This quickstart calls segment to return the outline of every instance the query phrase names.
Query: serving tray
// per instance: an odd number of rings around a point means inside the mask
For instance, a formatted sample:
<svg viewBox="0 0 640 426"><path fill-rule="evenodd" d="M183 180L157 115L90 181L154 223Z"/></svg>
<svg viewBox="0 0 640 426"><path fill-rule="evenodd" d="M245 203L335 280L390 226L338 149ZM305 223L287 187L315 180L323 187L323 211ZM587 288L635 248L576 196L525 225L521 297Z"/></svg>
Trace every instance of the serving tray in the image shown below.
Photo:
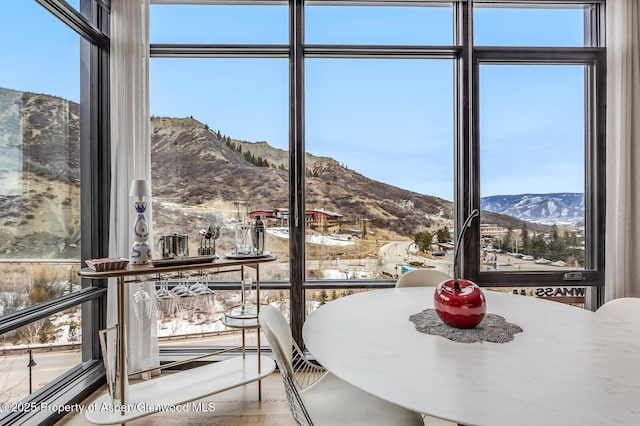
<svg viewBox="0 0 640 426"><path fill-rule="evenodd" d="M168 266L185 265L203 263L208 263L213 261L217 259L217 255L204 255L202 256L197 256L181 258L165 259L154 259L149 261L149 264L153 266Z"/></svg>
<svg viewBox="0 0 640 426"><path fill-rule="evenodd" d="M269 257L271 256L271 252L270 251L266 251L261 254L262 255L255 254L251 254L231 253L227 253L223 256L228 259L257 259Z"/></svg>

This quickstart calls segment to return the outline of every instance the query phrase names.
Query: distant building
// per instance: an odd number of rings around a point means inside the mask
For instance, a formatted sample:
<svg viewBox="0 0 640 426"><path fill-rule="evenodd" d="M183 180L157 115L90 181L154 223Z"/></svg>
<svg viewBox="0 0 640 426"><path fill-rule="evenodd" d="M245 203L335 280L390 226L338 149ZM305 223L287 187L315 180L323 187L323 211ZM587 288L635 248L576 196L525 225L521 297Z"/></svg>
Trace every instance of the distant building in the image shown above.
<svg viewBox="0 0 640 426"><path fill-rule="evenodd" d="M480 224L480 234L481 238L487 237L488 238L492 238L505 235L508 233L508 229L498 225L492 224Z"/></svg>
<svg viewBox="0 0 640 426"><path fill-rule="evenodd" d="M320 231L329 231L336 230L339 226L339 222L344 216L337 212L321 209L310 209L305 211L305 223L307 227L314 227Z"/></svg>
<svg viewBox="0 0 640 426"><path fill-rule="evenodd" d="M339 223L344 216L337 212L321 209L309 209L305 211L305 226L309 228L315 228L320 231L334 231L339 227ZM268 226L288 226L289 220L289 208L276 208L274 209L260 209L249 212L249 217L252 219L259 215L266 222Z"/></svg>
<svg viewBox="0 0 640 426"><path fill-rule="evenodd" d="M259 215L265 222L269 226L274 226L283 227L288 226L289 222L289 208L276 208L274 209L264 209L251 211L248 216L252 219Z"/></svg>

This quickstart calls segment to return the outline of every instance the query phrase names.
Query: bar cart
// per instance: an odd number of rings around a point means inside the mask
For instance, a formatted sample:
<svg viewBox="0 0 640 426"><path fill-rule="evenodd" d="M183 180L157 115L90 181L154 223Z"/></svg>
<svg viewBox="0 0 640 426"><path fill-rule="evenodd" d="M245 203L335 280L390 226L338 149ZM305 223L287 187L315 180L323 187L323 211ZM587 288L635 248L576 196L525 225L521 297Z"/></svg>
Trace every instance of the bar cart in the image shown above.
<svg viewBox="0 0 640 426"><path fill-rule="evenodd" d="M255 315L238 318L232 315L225 314L223 322L226 326L242 330L242 355L221 361L145 381L128 385L125 392L125 381L121 381L119 395L123 395L119 406L113 406L108 391L87 408L86 417L89 422L96 424L120 424L177 406L245 384L258 381L258 396L261 400L261 380L275 371L275 362L270 358L261 354L260 333L257 317L260 307L260 264L276 261L276 256L269 254L263 256L232 258L189 258L182 261L159 261L141 265L129 265L123 269L97 272L89 268L82 268L78 274L83 278L95 279L110 278L117 278L117 319L120 344L117 355L119 365L124 365L126 334L124 304L125 285L139 281L136 277L193 271L201 271L215 269L222 272L230 272L238 270L243 274L245 268L255 269L256 273L255 287L257 302ZM247 355L245 349L245 334L246 330L255 330L257 334L257 355ZM207 354L149 369L157 370L239 349L239 347ZM140 370L129 374L140 374Z"/></svg>

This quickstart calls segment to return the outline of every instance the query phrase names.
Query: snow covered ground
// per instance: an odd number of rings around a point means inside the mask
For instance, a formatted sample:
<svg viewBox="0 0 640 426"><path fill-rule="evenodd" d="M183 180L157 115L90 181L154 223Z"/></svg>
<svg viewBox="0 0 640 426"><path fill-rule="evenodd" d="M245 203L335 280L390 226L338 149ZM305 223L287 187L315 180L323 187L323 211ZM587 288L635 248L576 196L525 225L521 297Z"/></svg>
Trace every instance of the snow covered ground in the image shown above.
<svg viewBox="0 0 640 426"><path fill-rule="evenodd" d="M308 243L333 246L346 246L355 244L351 236L341 234L327 235L317 233L305 236ZM288 228L275 227L273 228L268 228L267 232L277 237L288 239L289 235Z"/></svg>

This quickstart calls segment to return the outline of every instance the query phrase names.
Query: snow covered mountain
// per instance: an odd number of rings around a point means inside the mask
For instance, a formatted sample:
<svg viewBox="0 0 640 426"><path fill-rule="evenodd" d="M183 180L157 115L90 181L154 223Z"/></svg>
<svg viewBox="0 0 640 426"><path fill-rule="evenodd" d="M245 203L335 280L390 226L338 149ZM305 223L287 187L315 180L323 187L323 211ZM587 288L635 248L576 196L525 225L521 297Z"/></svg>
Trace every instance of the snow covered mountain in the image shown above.
<svg viewBox="0 0 640 426"><path fill-rule="evenodd" d="M549 194L530 194L508 195L498 195L481 198L481 209L514 217L522 220L544 224L572 224L576 226L584 226L584 193L551 193Z"/></svg>

